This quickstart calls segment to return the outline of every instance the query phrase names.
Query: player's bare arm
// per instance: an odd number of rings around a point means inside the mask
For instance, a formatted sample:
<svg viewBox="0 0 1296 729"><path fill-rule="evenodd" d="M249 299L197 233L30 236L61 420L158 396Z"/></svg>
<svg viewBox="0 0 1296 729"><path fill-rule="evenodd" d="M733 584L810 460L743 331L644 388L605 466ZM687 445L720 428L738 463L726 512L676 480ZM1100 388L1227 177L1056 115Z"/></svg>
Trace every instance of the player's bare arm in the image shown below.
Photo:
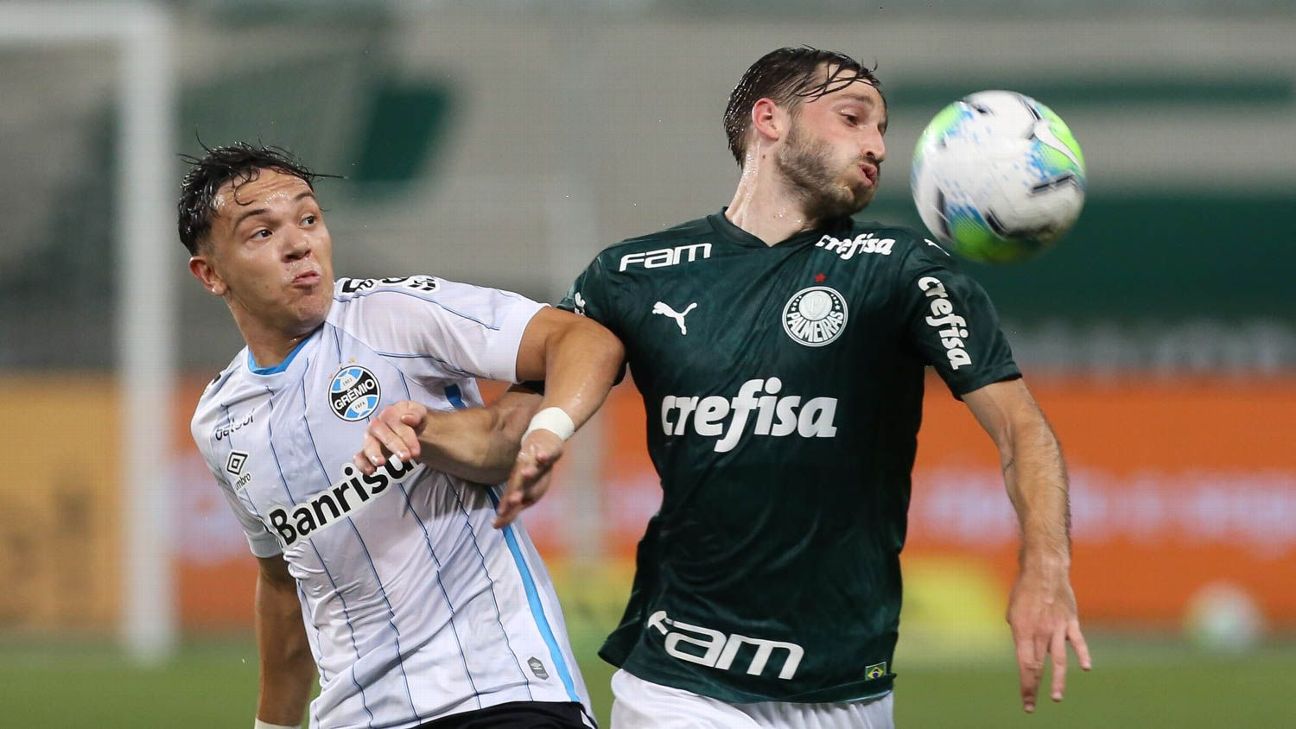
<svg viewBox="0 0 1296 729"><path fill-rule="evenodd" d="M508 487L501 501L499 526L509 523L523 509L537 501L547 491L549 472L563 452L563 441L578 428L600 407L618 374L625 354L621 342L605 328L590 319L548 307L534 315L524 333L517 358L517 378L524 381L545 380L545 396L514 386L491 406L450 412L431 411L417 402L403 401L384 409L368 427L361 451L352 459L362 472L369 473L393 456L403 461L417 459L438 469L477 483L498 483L508 478ZM541 423L532 422L539 411Z"/></svg>
<svg viewBox="0 0 1296 729"><path fill-rule="evenodd" d="M366 432L362 449L353 459L358 469L368 475L393 456L403 461L418 460L434 469L445 472L475 483L496 484L506 479L516 460L520 439L541 400L540 395L521 387L513 387L488 407L447 411L431 410L420 403L407 400L390 405L375 416Z"/></svg>
<svg viewBox="0 0 1296 729"><path fill-rule="evenodd" d="M496 527L503 527L512 521L521 511L541 498L547 490L550 470L563 452L563 442L592 416L602 404L620 372L625 356L624 346L616 336L593 320L555 308L544 308L535 315L526 328L517 357L517 378L522 381L544 380L545 392L520 442L520 448L497 512Z"/></svg>
<svg viewBox="0 0 1296 729"><path fill-rule="evenodd" d="M295 579L291 575L282 556L259 557L259 571L255 601L255 623L260 661L260 686L257 713L258 720L275 725L298 726L305 710L316 671L303 623Z"/></svg>
<svg viewBox="0 0 1296 729"><path fill-rule="evenodd" d="M1021 697L1025 711L1033 712L1046 659L1051 659L1053 669L1050 697L1061 702L1065 688L1068 641L1073 647L1083 670L1091 669L1091 659L1079 625L1075 598L1069 579L1070 556L1068 482L1058 439L1022 379L988 385L964 396L965 402L999 449L1008 495L1017 514L1022 536L1020 571L1010 597L1007 618L1012 630L1019 667Z"/></svg>

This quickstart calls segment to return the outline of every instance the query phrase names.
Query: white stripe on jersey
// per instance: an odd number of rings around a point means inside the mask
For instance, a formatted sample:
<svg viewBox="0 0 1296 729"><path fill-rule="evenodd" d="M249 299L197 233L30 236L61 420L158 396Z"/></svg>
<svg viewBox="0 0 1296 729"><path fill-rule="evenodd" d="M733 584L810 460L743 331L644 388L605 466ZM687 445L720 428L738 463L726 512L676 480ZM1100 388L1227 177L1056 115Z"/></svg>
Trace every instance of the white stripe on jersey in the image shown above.
<svg viewBox="0 0 1296 729"><path fill-rule="evenodd" d="M424 277L368 281L339 280L327 322L275 368L258 368L245 349L205 392L192 422L194 439L259 557L282 553L298 583L307 637L320 671L321 693L311 704L311 727L411 727L440 717L512 701L579 701L589 710L588 696L573 658L552 584L523 528L493 529L493 492L422 466L383 467L376 476L362 476L349 465L373 413L397 401L410 398L437 409L478 406L482 400L473 376L514 381L517 351L525 326L542 306L516 295Z"/></svg>

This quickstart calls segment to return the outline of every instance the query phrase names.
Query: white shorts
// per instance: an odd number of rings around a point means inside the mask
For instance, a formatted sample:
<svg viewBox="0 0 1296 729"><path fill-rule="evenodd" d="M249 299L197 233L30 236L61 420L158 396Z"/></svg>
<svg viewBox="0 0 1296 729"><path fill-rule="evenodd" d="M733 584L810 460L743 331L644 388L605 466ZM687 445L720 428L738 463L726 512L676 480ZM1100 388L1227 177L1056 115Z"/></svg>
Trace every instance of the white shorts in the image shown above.
<svg viewBox="0 0 1296 729"><path fill-rule="evenodd" d="M614 696L610 729L894 729L892 693L868 702L844 703L814 703L770 702L731 704L683 690L645 681L623 670L618 670L613 675L611 685Z"/></svg>

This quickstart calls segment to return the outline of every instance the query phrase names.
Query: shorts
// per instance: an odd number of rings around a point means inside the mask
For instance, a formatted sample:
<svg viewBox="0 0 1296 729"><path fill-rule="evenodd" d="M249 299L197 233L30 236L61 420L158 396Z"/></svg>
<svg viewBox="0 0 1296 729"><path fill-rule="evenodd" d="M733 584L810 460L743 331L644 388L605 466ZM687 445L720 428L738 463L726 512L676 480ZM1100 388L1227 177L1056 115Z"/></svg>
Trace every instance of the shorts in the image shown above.
<svg viewBox="0 0 1296 729"><path fill-rule="evenodd" d="M446 717L422 724L417 729L595 729L596 723L586 715L583 705L576 703L539 702L511 702Z"/></svg>
<svg viewBox="0 0 1296 729"><path fill-rule="evenodd" d="M611 683L615 699L612 710L611 729L894 729L893 696L890 692L874 700L845 703L816 703L768 702L731 704L683 690L648 682L621 669L613 675Z"/></svg>

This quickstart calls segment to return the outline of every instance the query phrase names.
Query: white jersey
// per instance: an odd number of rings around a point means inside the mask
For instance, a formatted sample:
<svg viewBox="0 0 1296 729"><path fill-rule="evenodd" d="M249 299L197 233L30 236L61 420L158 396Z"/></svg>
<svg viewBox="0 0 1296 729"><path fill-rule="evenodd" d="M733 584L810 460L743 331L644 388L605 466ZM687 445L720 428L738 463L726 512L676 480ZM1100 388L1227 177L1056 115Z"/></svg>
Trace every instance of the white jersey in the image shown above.
<svg viewBox="0 0 1296 729"><path fill-rule="evenodd" d="M516 359L523 331L541 305L514 294L421 276L399 278L337 281L327 321L276 367L259 368L246 349L205 389L192 422L193 437L245 531L253 554L264 557L282 553L297 584L306 631L319 670L321 691L310 707L311 727L413 727L436 718L514 701L581 702L589 712L588 696L567 640L563 618L550 579L520 522L498 531L491 524L500 489L474 485L422 465L385 466L367 477L350 465L372 415L405 398L442 410L481 405L475 377L516 382Z"/></svg>

